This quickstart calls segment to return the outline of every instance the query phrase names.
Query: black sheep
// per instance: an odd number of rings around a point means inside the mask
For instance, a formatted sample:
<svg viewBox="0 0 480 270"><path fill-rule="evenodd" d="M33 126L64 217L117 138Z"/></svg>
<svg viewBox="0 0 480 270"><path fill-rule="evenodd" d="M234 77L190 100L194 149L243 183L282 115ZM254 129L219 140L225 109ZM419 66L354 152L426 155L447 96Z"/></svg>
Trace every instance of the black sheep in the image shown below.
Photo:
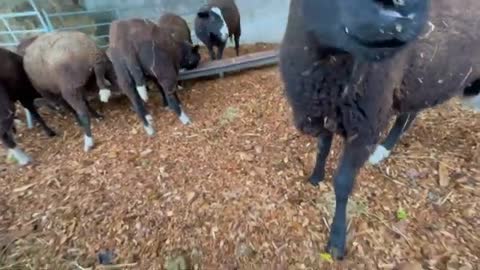
<svg viewBox="0 0 480 270"><path fill-rule="evenodd" d="M404 130L418 112L446 101L455 96L467 98L479 107L480 65L479 34L471 31L471 24L476 22L480 2L476 0L465 0L460 3L449 0L436 0L431 3L427 0L337 0L297 0L291 2L287 29L280 51L280 69L285 84L287 98L292 108L296 127L303 132L318 138L317 161L309 181L315 186L324 179L325 163L329 154L334 134L342 136L345 141L343 152L334 180L336 199L336 208L327 249L335 258L343 258L345 251L346 229L346 208L357 174L377 145L381 131L385 129L391 116L398 115L397 123L391 134L397 134L396 129ZM428 17L432 20L426 28Z"/></svg>
<svg viewBox="0 0 480 270"><path fill-rule="evenodd" d="M34 104L34 100L41 97L32 85L24 69L22 57L17 54L0 47L0 132L1 140L4 145L9 151L9 155L11 155L22 165L27 165L30 161L30 157L21 150L17 145L13 136L15 111L15 102L18 101L25 107L40 124L49 137L55 136L55 132L48 127L43 119L39 114Z"/></svg>
<svg viewBox="0 0 480 270"><path fill-rule="evenodd" d="M164 105L168 105L178 116L182 124L190 124L190 119L184 111L176 93L179 69L183 67L188 69L195 68L200 60L199 47L188 42L176 40L170 35L171 29L160 27L152 21L141 19L130 19L128 20L118 20L113 22L110 28L110 57L113 63L119 85L124 94L129 98L144 126L145 130L150 137L155 133L152 124L153 119L145 107L145 102L149 99L146 87L146 76L155 79L163 97Z"/></svg>
<svg viewBox="0 0 480 270"><path fill-rule="evenodd" d="M197 13L195 20L195 32L197 36L207 47L212 60L218 59L222 59L224 50L228 39L233 37L235 43L236 55L239 56L239 43L241 32L240 14L234 0L209 0L207 5L202 6ZM213 48L218 47L218 54L215 54Z"/></svg>

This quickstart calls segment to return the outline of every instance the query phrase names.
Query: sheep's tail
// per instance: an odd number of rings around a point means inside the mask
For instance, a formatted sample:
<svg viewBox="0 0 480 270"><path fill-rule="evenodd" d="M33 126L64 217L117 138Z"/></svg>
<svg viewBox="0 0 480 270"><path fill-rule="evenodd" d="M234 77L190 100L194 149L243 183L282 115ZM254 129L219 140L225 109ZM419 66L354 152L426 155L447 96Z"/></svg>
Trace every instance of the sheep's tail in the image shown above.
<svg viewBox="0 0 480 270"><path fill-rule="evenodd" d="M462 99L462 103L466 106L480 112L480 79L478 79L464 89Z"/></svg>

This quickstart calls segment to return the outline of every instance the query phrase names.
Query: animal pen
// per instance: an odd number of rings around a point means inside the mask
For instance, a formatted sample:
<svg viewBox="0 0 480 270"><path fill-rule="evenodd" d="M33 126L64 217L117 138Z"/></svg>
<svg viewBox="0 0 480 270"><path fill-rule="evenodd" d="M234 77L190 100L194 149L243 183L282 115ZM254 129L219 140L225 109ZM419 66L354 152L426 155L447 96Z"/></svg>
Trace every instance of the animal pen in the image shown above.
<svg viewBox="0 0 480 270"><path fill-rule="evenodd" d="M394 150L394 154L380 166L365 166L358 178L355 190L348 207L348 258L337 263L324 251L335 205L332 177L343 144L338 140L334 141L325 181L313 189L306 180L315 165L316 141L295 131L278 69L278 50L286 28L289 0L236 0L242 19L240 56L236 57L230 40L223 60L209 61L207 49L201 47L202 62L195 70L181 70L179 78L184 88L178 93L192 118L192 125L184 126L162 105L161 99L153 90L148 106L155 119L156 135L147 138L138 122L127 99L120 96L105 105L92 96L92 104L101 111L106 119L92 122L98 144L89 154L78 150L83 135L73 123L71 115L41 106L42 114L59 134L54 138L46 138L31 120L23 121L28 112L17 114L17 139L36 160L28 167L16 167L0 149L0 269L360 269L477 269L480 265L480 238L477 231L480 221L480 119L477 114L463 108L454 100L423 113ZM202 45L193 31L196 12L207 1L201 0L9 0L0 2L0 46L14 50L22 39L33 35L63 30L80 31L89 35L102 48L108 48L109 26L113 20L131 18L157 20L164 12L174 12L186 20L192 31L193 43Z"/></svg>
<svg viewBox="0 0 480 270"><path fill-rule="evenodd" d="M142 3L147 1L139 1L131 7L124 7L114 1L84 1L82 6L76 6L75 9L83 8L87 10L75 11L54 12L48 11L48 0L45 8L39 7L39 0L28 0L21 3L26 10L21 12L0 14L0 19L3 24L4 31L0 32L0 46L12 49L24 38L43 33L65 30L81 31L91 35L102 49L108 47L108 29L112 20L139 17L154 20L166 12L176 12L185 18L191 29L196 8L207 1L178 1L168 4L160 2L156 4L152 3L148 5ZM252 22L246 25L254 34L245 35L248 43L271 41L280 42L282 35L282 26L286 21L287 2L275 2L273 10L279 10L277 18L268 20L264 18L272 8L272 1L265 3L265 7L258 9L250 14ZM262 53L240 58L233 61L228 60L223 63L208 64L194 71L185 72L181 75L180 80L188 80L206 76L219 75L223 77L224 73L238 71L249 68L275 64L277 60L275 49L268 53ZM268 32L263 33L257 29L253 29L255 24L262 24L268 27ZM251 9L255 2L251 1L245 1L244 5L239 6L246 10ZM34 126L29 112L25 110L27 117L27 124L29 128ZM21 25L23 19L28 20L29 24ZM192 34L193 41L197 43L198 39ZM270 30L272 25L276 26L274 31Z"/></svg>

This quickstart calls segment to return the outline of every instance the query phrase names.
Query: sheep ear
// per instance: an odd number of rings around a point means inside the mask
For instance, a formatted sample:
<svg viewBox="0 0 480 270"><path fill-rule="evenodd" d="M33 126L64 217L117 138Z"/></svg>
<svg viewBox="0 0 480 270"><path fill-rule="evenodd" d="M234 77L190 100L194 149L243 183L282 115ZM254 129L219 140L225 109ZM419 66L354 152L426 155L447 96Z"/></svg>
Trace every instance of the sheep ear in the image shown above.
<svg viewBox="0 0 480 270"><path fill-rule="evenodd" d="M201 10L197 12L197 16L200 18L208 18L209 16L209 11L207 10Z"/></svg>

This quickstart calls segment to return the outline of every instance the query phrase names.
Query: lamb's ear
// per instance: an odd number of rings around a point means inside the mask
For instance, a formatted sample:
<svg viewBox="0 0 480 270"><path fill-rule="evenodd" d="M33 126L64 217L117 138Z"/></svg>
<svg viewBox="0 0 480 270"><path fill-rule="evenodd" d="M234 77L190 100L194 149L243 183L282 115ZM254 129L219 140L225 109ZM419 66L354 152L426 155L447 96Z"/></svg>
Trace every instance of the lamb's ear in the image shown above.
<svg viewBox="0 0 480 270"><path fill-rule="evenodd" d="M197 16L200 18L207 18L211 15L209 14L210 12L210 8L208 6L204 6L202 7L201 7L197 13Z"/></svg>
<svg viewBox="0 0 480 270"><path fill-rule="evenodd" d="M207 11L199 11L197 14L198 17L201 18L208 18L209 16L209 12Z"/></svg>

